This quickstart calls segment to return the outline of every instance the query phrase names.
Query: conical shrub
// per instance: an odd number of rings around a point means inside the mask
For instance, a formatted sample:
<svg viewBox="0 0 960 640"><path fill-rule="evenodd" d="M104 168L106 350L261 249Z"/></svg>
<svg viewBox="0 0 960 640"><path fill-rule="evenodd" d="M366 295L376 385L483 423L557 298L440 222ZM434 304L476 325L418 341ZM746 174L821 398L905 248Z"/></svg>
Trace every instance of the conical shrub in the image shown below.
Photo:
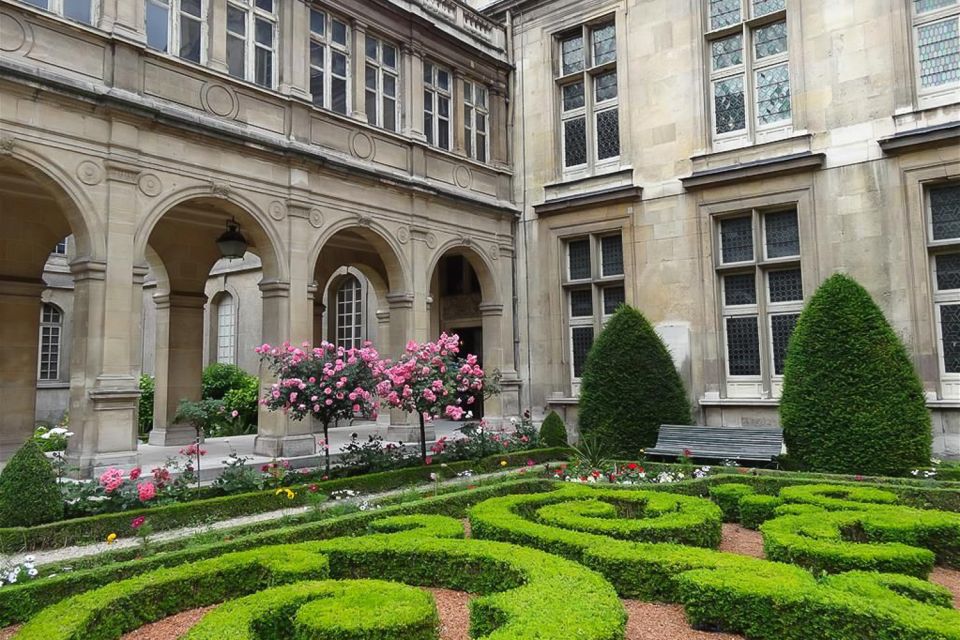
<svg viewBox="0 0 960 640"><path fill-rule="evenodd" d="M64 508L63 501L52 466L38 445L32 440L28 440L14 455L0 473L0 527L32 526L62 520Z"/></svg>
<svg viewBox="0 0 960 640"><path fill-rule="evenodd" d="M932 438L930 416L925 404L923 388L904 346L866 290L850 277L838 273L823 283L802 312L788 347L780 415L790 459L804 469L821 472L902 475L911 469L929 464Z"/></svg>
<svg viewBox="0 0 960 640"><path fill-rule="evenodd" d="M588 355L583 372L579 408L579 425L581 434L596 436L611 454L634 457L641 449L655 445L660 424L692 424L690 406L683 384L668 350L646 318L636 309L623 304L613 315L595 341Z"/></svg>
<svg viewBox="0 0 960 640"><path fill-rule="evenodd" d="M555 411L551 411L545 419L541 426L539 435L541 445L548 447L566 447L568 443L566 428L564 423L560 416Z"/></svg>

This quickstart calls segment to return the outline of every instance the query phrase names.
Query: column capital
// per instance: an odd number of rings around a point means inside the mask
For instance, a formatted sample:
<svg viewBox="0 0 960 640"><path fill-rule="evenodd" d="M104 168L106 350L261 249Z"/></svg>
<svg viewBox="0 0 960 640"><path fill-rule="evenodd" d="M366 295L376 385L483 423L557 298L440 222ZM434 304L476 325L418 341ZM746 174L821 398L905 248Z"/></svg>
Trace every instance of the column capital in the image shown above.
<svg viewBox="0 0 960 640"><path fill-rule="evenodd" d="M290 294L290 283L288 282L273 280L259 282L258 286L264 299L269 298L287 298Z"/></svg>
<svg viewBox="0 0 960 640"><path fill-rule="evenodd" d="M396 293L388 293L385 297L391 310L396 309L413 308L414 298L414 294L407 292L398 292Z"/></svg>
<svg viewBox="0 0 960 640"><path fill-rule="evenodd" d="M184 308L203 309L207 302L207 297L204 293L186 292L175 292L173 291L167 294L167 300L169 308Z"/></svg>
<svg viewBox="0 0 960 640"><path fill-rule="evenodd" d="M88 257L80 257L73 260L70 264L70 271L75 282L86 280L105 280L107 267L106 262Z"/></svg>
<svg viewBox="0 0 960 640"><path fill-rule="evenodd" d="M503 314L504 305L499 303L481 302L478 306L481 316L485 317L488 316L502 316Z"/></svg>

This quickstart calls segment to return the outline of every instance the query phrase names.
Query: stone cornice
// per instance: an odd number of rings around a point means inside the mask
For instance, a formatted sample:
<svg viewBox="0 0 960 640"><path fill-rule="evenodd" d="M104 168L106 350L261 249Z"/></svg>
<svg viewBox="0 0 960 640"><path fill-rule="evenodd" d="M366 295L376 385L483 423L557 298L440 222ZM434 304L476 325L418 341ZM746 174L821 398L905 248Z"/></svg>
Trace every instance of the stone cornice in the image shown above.
<svg viewBox="0 0 960 640"><path fill-rule="evenodd" d="M899 132L893 135L878 140L878 144L886 154L893 155L930 147L953 145L960 145L960 121L946 123Z"/></svg>
<svg viewBox="0 0 960 640"><path fill-rule="evenodd" d="M811 171L821 168L825 160L825 153L813 153L810 151L718 167L695 172L689 176L680 179L685 188L689 190L719 186L737 182L741 182L801 171Z"/></svg>

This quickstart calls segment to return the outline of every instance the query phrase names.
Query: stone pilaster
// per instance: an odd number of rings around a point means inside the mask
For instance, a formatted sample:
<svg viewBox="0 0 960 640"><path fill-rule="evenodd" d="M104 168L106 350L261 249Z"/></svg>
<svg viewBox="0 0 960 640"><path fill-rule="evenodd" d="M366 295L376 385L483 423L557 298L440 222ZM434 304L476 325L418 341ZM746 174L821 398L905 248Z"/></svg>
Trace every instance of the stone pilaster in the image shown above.
<svg viewBox="0 0 960 640"><path fill-rule="evenodd" d="M367 122L365 103L365 76L366 66L365 62L366 24L354 19L351 24L352 51L351 62L351 117L362 122Z"/></svg>
<svg viewBox="0 0 960 640"><path fill-rule="evenodd" d="M401 47L402 63L403 67L402 71L403 129L404 134L414 139L424 141L426 137L423 128L423 53L419 46L414 46L404 43Z"/></svg>
<svg viewBox="0 0 960 640"><path fill-rule="evenodd" d="M0 406L2 410L0 436L0 460L7 460L32 435L35 422L35 412L40 304L40 296L45 284L40 280L25 280L0 278L0 340Z"/></svg>
<svg viewBox="0 0 960 640"><path fill-rule="evenodd" d="M280 4L280 46L279 89L280 93L310 101L308 65L309 45L309 11L307 5L301 0L290 0Z"/></svg>

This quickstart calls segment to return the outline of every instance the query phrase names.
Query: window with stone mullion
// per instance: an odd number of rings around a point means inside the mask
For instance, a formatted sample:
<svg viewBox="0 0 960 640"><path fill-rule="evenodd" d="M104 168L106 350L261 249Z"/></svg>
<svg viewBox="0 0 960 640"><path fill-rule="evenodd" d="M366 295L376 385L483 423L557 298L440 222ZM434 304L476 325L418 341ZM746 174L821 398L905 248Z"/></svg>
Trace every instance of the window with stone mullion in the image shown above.
<svg viewBox="0 0 960 640"><path fill-rule="evenodd" d="M944 380L955 381L960 380L960 182L931 185L926 191L927 213L927 233L933 295L940 359L940 372Z"/></svg>
<svg viewBox="0 0 960 640"><path fill-rule="evenodd" d="M488 150L488 126L489 120L488 91L486 87L478 82L464 81L464 137L465 151L468 156L483 162L487 162Z"/></svg>
<svg viewBox="0 0 960 640"><path fill-rule="evenodd" d="M392 131L397 131L399 123L399 50L397 46L368 33L365 42L365 106L368 123Z"/></svg>
<svg viewBox="0 0 960 640"><path fill-rule="evenodd" d="M350 50L348 45L349 39L349 28L346 22L337 18L322 10L310 8L310 41L309 45L310 87L313 102L315 106L346 114L350 108L349 73Z"/></svg>
<svg viewBox="0 0 960 640"><path fill-rule="evenodd" d="M792 105L786 13L786 0L705 0L708 7L706 43L708 68L710 73L709 91L713 140L752 138L758 131L789 125L792 119Z"/></svg>
<svg viewBox="0 0 960 640"><path fill-rule="evenodd" d="M147 46L158 51L178 56L182 59L203 64L206 60L206 13L208 9L208 0L145 0L145 24L147 40Z"/></svg>
<svg viewBox="0 0 960 640"><path fill-rule="evenodd" d="M226 25L227 37L227 58L228 74L270 89L275 88L278 66L276 62L279 0L228 0Z"/></svg>
<svg viewBox="0 0 960 640"><path fill-rule="evenodd" d="M450 150L452 141L451 114L453 77L450 70L429 62L424 62L424 130L428 143L443 149Z"/></svg>
<svg viewBox="0 0 960 640"><path fill-rule="evenodd" d="M917 88L921 99L942 96L948 99L960 84L960 0L912 0L914 50Z"/></svg>

